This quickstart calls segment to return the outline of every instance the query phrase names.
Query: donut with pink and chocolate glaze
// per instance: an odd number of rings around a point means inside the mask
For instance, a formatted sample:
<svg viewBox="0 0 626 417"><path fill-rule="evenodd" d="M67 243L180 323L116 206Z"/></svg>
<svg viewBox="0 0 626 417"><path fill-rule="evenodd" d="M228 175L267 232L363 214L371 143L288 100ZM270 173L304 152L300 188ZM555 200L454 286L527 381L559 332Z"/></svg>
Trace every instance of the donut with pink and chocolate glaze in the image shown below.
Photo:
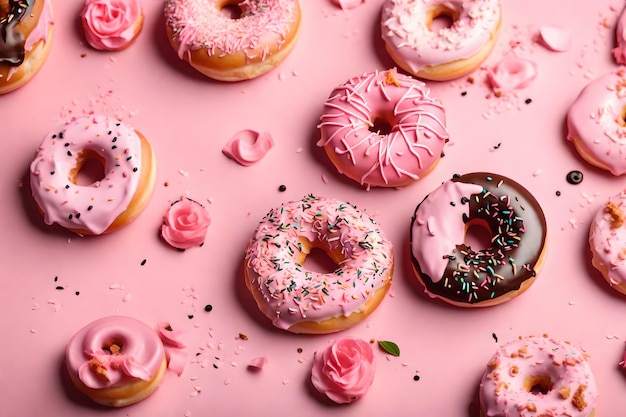
<svg viewBox="0 0 626 417"><path fill-rule="evenodd" d="M146 398L156 390L163 380L167 366L167 360L163 344L157 332L139 320L123 316L111 316L96 320L84 326L71 338L66 348L66 366L70 379L74 385L96 403L112 407L123 407L140 401Z"/></svg>
<svg viewBox="0 0 626 417"><path fill-rule="evenodd" d="M498 417L551 416L586 417L594 417L599 391L587 355L578 347L568 342L563 342L547 337L538 337L532 336L514 340L500 347L488 362L480 384L479 394L481 411L481 416Z"/></svg>
<svg viewBox="0 0 626 417"><path fill-rule="evenodd" d="M608 171L617 176L626 174L626 126L624 110L626 106L626 67L620 67L589 83L580 93L569 109L567 116L568 140L572 141L580 156L591 164Z"/></svg>
<svg viewBox="0 0 626 417"><path fill-rule="evenodd" d="M433 170L441 158L444 144L450 139L446 128L445 110L441 102L431 95L430 91L424 83L411 77L397 73L395 68L381 72L375 71L351 78L333 90L326 102L319 126L320 138L316 145L324 148L328 156L339 172L368 188L372 186L387 187L402 187L421 179Z"/></svg>
<svg viewBox="0 0 626 417"><path fill-rule="evenodd" d="M490 173L478 172L453 177L426 196L416 209L412 219L410 238L412 264L418 280L422 283L428 296L439 298L451 304L463 307L493 306L512 299L528 289L535 280L546 252L547 227L544 213L534 196L520 184L504 176ZM472 247L466 241L469 227L481 227L488 232L491 241L484 247ZM482 245L487 242L477 242Z"/></svg>

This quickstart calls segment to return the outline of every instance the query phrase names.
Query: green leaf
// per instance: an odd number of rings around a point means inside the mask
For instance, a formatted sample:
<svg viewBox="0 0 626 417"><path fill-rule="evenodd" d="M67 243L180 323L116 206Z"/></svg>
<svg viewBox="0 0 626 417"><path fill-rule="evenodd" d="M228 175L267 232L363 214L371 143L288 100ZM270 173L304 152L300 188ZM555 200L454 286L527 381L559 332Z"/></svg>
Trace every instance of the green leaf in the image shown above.
<svg viewBox="0 0 626 417"><path fill-rule="evenodd" d="M393 342L389 341L378 340L378 344L382 349L388 353L393 356L400 356L400 350L397 344Z"/></svg>

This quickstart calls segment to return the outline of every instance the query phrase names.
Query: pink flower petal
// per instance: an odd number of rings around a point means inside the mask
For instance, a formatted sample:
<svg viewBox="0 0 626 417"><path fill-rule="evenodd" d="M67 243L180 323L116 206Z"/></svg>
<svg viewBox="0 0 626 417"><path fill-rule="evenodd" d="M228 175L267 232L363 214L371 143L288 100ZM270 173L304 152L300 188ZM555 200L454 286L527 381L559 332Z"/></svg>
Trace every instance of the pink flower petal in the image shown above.
<svg viewBox="0 0 626 417"><path fill-rule="evenodd" d="M534 62L518 57L508 57L499 62L496 66L488 71L488 78L495 92L508 92L526 87L534 80L537 74L537 68Z"/></svg>
<svg viewBox="0 0 626 417"><path fill-rule="evenodd" d="M257 357L253 359L249 362L248 367L253 369L256 370L260 370L264 368L264 367L268 362L269 361L267 357L263 356L261 357Z"/></svg>
<svg viewBox="0 0 626 417"><path fill-rule="evenodd" d="M225 146L222 150L224 154L241 165L245 166L249 166L261 160L265 155L274 145L271 135L267 132L258 132L251 130L242 130L234 135Z"/></svg>
<svg viewBox="0 0 626 417"><path fill-rule="evenodd" d="M569 31L564 30L554 27L548 26L544 26L540 28L540 37L544 44L547 48L553 51L562 52L569 50L571 43L571 36Z"/></svg>

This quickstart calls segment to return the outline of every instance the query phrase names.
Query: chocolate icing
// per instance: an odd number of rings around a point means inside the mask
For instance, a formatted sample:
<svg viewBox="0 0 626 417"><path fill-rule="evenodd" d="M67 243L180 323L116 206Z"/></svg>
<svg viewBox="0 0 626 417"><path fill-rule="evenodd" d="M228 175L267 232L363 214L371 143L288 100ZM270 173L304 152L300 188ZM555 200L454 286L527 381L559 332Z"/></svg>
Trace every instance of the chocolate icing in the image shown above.
<svg viewBox="0 0 626 417"><path fill-rule="evenodd" d="M427 275L422 272L415 256L411 255L412 262L423 281L428 292L457 303L474 304L500 297L508 292L519 289L524 281L536 276L535 267L543 251L546 239L546 222L544 214L536 199L521 185L506 177L489 173L473 173L453 177L451 181L476 184L483 187L483 192L449 204L469 204L469 216L464 217L463 221L467 227L474 224L481 224L488 228L493 238L491 247L474 251L463 242L459 242L451 253L447 254L448 262L442 279L435 282ZM422 203L415 210L416 214Z"/></svg>
<svg viewBox="0 0 626 417"><path fill-rule="evenodd" d="M23 63L25 54L25 37L18 31L17 26L23 19L26 16L30 15L31 11L36 0L9 0L8 15L0 17L0 64L14 66L18 66Z"/></svg>

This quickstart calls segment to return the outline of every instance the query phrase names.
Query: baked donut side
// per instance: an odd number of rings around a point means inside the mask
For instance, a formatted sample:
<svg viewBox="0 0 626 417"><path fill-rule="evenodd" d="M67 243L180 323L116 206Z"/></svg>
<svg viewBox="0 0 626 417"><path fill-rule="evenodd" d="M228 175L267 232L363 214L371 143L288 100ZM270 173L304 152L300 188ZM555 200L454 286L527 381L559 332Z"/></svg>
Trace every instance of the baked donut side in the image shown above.
<svg viewBox="0 0 626 417"><path fill-rule="evenodd" d="M295 46L300 33L301 13L298 0L208 0L167 0L165 8L166 32L171 45L181 59L186 61L195 69L205 75L216 80L232 82L256 78L276 67L289 55ZM232 18L220 11L227 6L237 6L241 11L241 16Z"/></svg>
<svg viewBox="0 0 626 417"><path fill-rule="evenodd" d="M256 228L246 250L244 263L245 281L259 308L272 322L276 327L296 333L324 334L343 330L356 324L371 314L384 298L392 281L394 260L391 242L385 238L379 225L369 216L352 205L334 199L309 195L300 200L288 202L270 210ZM303 266L307 256L315 247L322 250L338 265L334 271L326 273L309 270Z"/></svg>
<svg viewBox="0 0 626 417"><path fill-rule="evenodd" d="M432 1L418 0L387 0L383 3L381 15L381 31L386 50L397 65L416 77L436 81L443 81L459 78L476 70L489 55L495 46L499 35L502 17L500 0L454 0L450 1L436 0ZM434 21L439 18L450 19L451 25L435 28Z"/></svg>
<svg viewBox="0 0 626 417"><path fill-rule="evenodd" d="M599 391L587 355L578 347L568 342L559 341L552 338L531 336L518 338L500 347L488 362L480 384L479 395L481 411L481 416L504 417L541 416L545 415L579 417L594 417Z"/></svg>
<svg viewBox="0 0 626 417"><path fill-rule="evenodd" d="M0 39L0 94L10 93L26 84L38 72L45 62L51 48L53 31L52 8L50 0L1 0L0 6L0 30L4 34ZM8 11L5 16L1 15L4 10Z"/></svg>
<svg viewBox="0 0 626 417"><path fill-rule="evenodd" d="M546 253L547 231L545 216L539 204L532 194L517 182L501 175L477 172L453 177L426 196L416 209L412 219L410 234L411 258L416 276L430 296L439 298L453 305L465 307L493 306L512 299L527 290L535 280ZM465 242L468 229L473 226L480 227L489 232L491 240L489 247L473 249Z"/></svg>
<svg viewBox="0 0 626 417"><path fill-rule="evenodd" d="M47 224L55 223L80 235L97 235L114 231L134 220L146 206L152 194L156 178L156 165L152 148L143 134L116 119L100 115L77 117L49 132L44 138L30 167L30 181L33 197ZM105 176L90 184L79 184L77 178L84 164L90 161L101 164Z"/></svg>

